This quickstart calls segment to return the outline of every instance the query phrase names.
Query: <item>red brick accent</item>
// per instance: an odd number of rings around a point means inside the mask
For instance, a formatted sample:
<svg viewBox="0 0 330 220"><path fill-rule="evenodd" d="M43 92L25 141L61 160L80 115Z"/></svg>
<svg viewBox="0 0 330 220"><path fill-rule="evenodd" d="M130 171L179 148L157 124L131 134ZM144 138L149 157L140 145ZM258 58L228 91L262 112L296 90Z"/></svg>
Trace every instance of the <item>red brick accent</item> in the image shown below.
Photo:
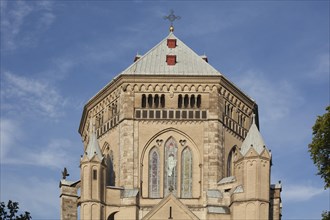
<svg viewBox="0 0 330 220"><path fill-rule="evenodd" d="M176 39L167 39L167 44L168 48L175 48L177 46L176 43Z"/></svg>
<svg viewBox="0 0 330 220"><path fill-rule="evenodd" d="M176 55L167 55L166 58L167 65L175 65L176 63Z"/></svg>

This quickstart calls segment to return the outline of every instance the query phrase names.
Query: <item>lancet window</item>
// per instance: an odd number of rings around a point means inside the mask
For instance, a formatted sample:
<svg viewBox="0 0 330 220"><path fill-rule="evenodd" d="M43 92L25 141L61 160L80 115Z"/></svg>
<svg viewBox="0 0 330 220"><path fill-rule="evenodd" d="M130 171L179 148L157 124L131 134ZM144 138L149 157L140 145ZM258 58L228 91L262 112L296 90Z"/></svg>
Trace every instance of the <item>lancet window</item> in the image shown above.
<svg viewBox="0 0 330 220"><path fill-rule="evenodd" d="M201 95L197 95L197 97L193 94L189 96L188 94L184 95L184 96L180 94L178 96L178 108L200 108L201 106Z"/></svg>
<svg viewBox="0 0 330 220"><path fill-rule="evenodd" d="M160 161L159 152L156 146L150 151L149 156L149 197L154 198L158 198L160 194L159 192L160 190Z"/></svg>
<svg viewBox="0 0 330 220"><path fill-rule="evenodd" d="M182 198L191 198L192 196L192 155L191 150L187 147L183 150L182 154L181 165L182 172L181 170L181 192Z"/></svg>
<svg viewBox="0 0 330 220"><path fill-rule="evenodd" d="M176 195L177 189L177 153L178 149L176 141L171 137L165 144L165 155L164 164L165 162L164 171L164 196L165 196L171 192L171 190L174 195Z"/></svg>
<svg viewBox="0 0 330 220"><path fill-rule="evenodd" d="M227 162L227 176L230 177L228 176L233 176L234 174L234 163L233 165L234 161L235 151L236 147L234 146L230 151L228 155Z"/></svg>
<svg viewBox="0 0 330 220"><path fill-rule="evenodd" d="M113 152L111 149L110 152L107 156L106 158L107 168L107 178L106 180L107 186L115 186L115 178L114 165L113 163L114 159Z"/></svg>
<svg viewBox="0 0 330 220"><path fill-rule="evenodd" d="M156 94L154 95L150 94L147 96L146 94L142 94L141 99L141 107L144 108L148 107L149 108L164 108L165 106L165 96L164 94L158 95L160 94Z"/></svg>

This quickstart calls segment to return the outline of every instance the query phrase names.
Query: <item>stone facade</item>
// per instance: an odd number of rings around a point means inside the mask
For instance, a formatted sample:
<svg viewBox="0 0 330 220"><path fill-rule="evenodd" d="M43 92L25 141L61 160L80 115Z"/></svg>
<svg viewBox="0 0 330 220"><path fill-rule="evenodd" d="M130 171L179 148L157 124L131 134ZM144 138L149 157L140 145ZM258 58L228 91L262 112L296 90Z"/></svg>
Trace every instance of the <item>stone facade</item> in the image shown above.
<svg viewBox="0 0 330 220"><path fill-rule="evenodd" d="M99 92L85 105L79 129L84 145L84 154L81 160L81 180L75 183L62 180L60 185L61 191L61 219L77 219L77 207L80 206L80 219L250 219L281 219L281 184L270 185L271 154L264 144L258 129L258 105L249 97L207 63L207 58L198 56L172 33L143 56L136 58L134 63L114 79ZM175 56L175 63L166 63L166 53ZM80 188L80 196L76 193Z"/></svg>

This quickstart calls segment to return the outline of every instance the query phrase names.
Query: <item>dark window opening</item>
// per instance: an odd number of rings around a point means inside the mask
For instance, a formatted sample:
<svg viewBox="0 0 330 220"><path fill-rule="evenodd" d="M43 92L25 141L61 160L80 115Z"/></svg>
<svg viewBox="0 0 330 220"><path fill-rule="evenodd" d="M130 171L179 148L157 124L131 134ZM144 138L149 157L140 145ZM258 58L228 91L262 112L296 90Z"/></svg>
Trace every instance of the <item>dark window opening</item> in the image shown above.
<svg viewBox="0 0 330 220"><path fill-rule="evenodd" d="M165 94L161 95L160 101L161 103L161 107L164 108L165 106L165 95L163 95Z"/></svg>
<svg viewBox="0 0 330 220"><path fill-rule="evenodd" d="M158 108L159 106L159 97L157 93L154 98L154 102L155 108Z"/></svg>
<svg viewBox="0 0 330 220"><path fill-rule="evenodd" d="M152 95L150 94L149 93L148 100L148 107L151 108L152 107L153 99Z"/></svg>
<svg viewBox="0 0 330 220"><path fill-rule="evenodd" d="M201 106L201 95L198 95L197 98L197 108L200 108Z"/></svg>
<svg viewBox="0 0 330 220"><path fill-rule="evenodd" d="M184 107L187 108L189 103L189 98L187 94L184 96Z"/></svg>
<svg viewBox="0 0 330 220"><path fill-rule="evenodd" d="M97 170L93 170L93 180L97 180Z"/></svg>
<svg viewBox="0 0 330 220"><path fill-rule="evenodd" d="M178 98L178 108L182 108L182 95L179 95Z"/></svg>
<svg viewBox="0 0 330 220"><path fill-rule="evenodd" d="M142 96L142 108L145 108L146 106L146 96L144 93Z"/></svg>
<svg viewBox="0 0 330 220"><path fill-rule="evenodd" d="M190 107L193 108L195 107L195 95L191 95L190 100Z"/></svg>

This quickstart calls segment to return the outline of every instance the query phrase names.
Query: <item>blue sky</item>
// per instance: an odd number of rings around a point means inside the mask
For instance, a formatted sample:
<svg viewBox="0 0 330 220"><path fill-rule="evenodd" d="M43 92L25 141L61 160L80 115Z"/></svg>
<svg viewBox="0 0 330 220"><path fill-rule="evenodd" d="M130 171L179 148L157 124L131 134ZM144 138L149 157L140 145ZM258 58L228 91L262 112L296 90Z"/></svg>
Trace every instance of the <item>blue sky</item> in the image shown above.
<svg viewBox="0 0 330 220"><path fill-rule="evenodd" d="M310 159L307 147L311 140L311 128L317 116L324 113L329 101L329 1L92 1L1 1L1 192L1 201L14 200L19 202L21 209L30 211L34 219L59 219L59 182L62 168L67 167L70 174L69 180L79 180L79 160L83 150L82 142L77 131L84 104L114 77L131 64L136 53L143 54L167 36L169 24L162 18L172 9L182 18L175 23L175 35L200 55L206 54L211 64L244 91L256 100L259 106L261 132L267 146L273 153L272 182L282 181L283 219L319 219L322 211L329 208L330 191L323 189L323 181L315 174L317 170Z"/></svg>

